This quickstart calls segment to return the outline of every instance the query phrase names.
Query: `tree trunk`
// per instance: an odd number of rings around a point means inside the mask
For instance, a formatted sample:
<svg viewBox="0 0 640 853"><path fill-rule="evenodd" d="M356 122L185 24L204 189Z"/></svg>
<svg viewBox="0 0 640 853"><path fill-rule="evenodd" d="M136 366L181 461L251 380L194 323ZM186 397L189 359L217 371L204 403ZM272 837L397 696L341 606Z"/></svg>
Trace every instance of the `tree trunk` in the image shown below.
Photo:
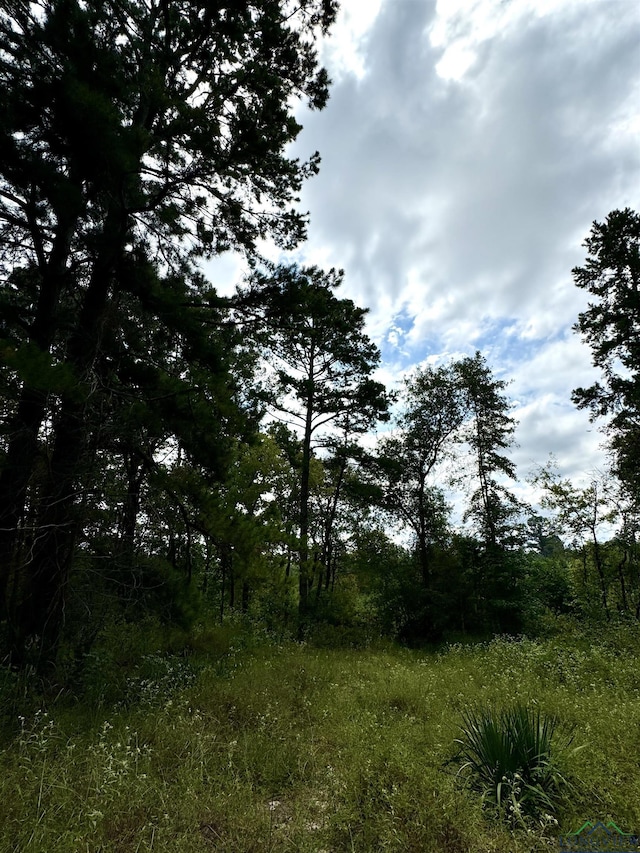
<svg viewBox="0 0 640 853"><path fill-rule="evenodd" d="M84 437L80 420L67 414L58 424L49 484L41 503L37 524L37 539L29 562L26 567L26 581L24 595L16 615L15 651L18 661L24 660L25 645L30 642L37 656L34 662L39 669L45 669L55 658L64 614L65 597L70 565L77 529L77 520L73 511L76 497L74 477L78 470L82 452L81 442Z"/></svg>
<svg viewBox="0 0 640 853"><path fill-rule="evenodd" d="M331 580L331 564L333 556L333 530L337 513L337 509L345 474L347 463L347 459L344 455L340 460L340 465L335 487L330 499L325 519L323 535L323 541L321 562L324 570L324 586L327 591L329 589ZM316 598L319 598L322 585L322 577L318 584L317 594Z"/></svg>
<svg viewBox="0 0 640 853"><path fill-rule="evenodd" d="M134 452L124 453L124 463L127 479L127 491L123 504L120 525L119 552L116 570L120 577L121 589L123 594L129 584L134 583L136 572L136 543L135 538L141 499L141 489L150 468L150 460Z"/></svg>
<svg viewBox="0 0 640 853"><path fill-rule="evenodd" d="M628 561L628 551L625 547L622 560L618 561L617 569L620 584L622 605L623 610L626 614L628 610L628 603L625 578L624 575L624 568Z"/></svg>
<svg viewBox="0 0 640 853"><path fill-rule="evenodd" d="M6 616L10 626L14 626L13 604L21 600L24 581L23 573L27 558L20 550L21 530L29 489L39 451L38 436L47 411L48 394L46 390L32 388L25 384L22 389L15 415L9 427L10 438L0 477L0 621ZM29 331L29 341L43 354L49 355L57 330L57 305L66 277L71 238L77 219L73 216L59 222L48 261L40 263L39 274L41 279L38 299L32 324Z"/></svg>
<svg viewBox="0 0 640 853"><path fill-rule="evenodd" d="M36 666L45 668L55 657L63 623L65 599L78 522L75 506L91 424L87 419L92 390L89 383L94 361L100 349L102 328L116 265L121 256L126 232L126 218L113 212L106 219L99 251L85 295L77 327L70 339L67 350L67 362L74 370L79 387L63 394L60 412L53 429L53 449L48 477L43 492L37 524L38 540L25 571L27 583L24 597L15 616L14 651L18 660L24 660L25 645L30 641L36 650Z"/></svg>
<svg viewBox="0 0 640 853"><path fill-rule="evenodd" d="M592 535L594 546L594 560L600 584L601 598L607 621L610 621L610 615L608 603L606 582L600 548L594 529L592 529Z"/></svg>
<svg viewBox="0 0 640 853"><path fill-rule="evenodd" d="M299 615L304 618L308 609L308 598L310 586L309 548L308 543L309 521L310 471L313 406L314 402L313 393L313 388L310 388L306 404L305 427L303 446L300 499L300 556L299 579ZM312 377L314 361L312 348L310 363L309 376Z"/></svg>
<svg viewBox="0 0 640 853"><path fill-rule="evenodd" d="M220 562L221 574L220 603L220 622L222 623L224 619L226 589L227 583L227 579L231 577L231 566L232 558L230 546L226 544L220 544L218 549ZM234 596L230 593L231 606L233 605L232 598Z"/></svg>
<svg viewBox="0 0 640 853"><path fill-rule="evenodd" d="M428 538L427 509L425 505L425 479L426 475L421 470L420 475L418 498L418 554L423 585L425 589L429 589L430 573L428 543Z"/></svg>

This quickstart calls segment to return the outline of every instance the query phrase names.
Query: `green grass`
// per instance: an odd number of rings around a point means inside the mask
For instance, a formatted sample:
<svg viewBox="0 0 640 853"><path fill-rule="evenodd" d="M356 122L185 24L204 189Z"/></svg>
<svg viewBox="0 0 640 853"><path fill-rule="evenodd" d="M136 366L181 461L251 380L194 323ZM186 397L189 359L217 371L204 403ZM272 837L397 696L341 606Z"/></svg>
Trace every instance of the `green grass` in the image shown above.
<svg viewBox="0 0 640 853"><path fill-rule="evenodd" d="M477 646L455 646L436 654L403 650L324 650L291 644L263 646L229 653L204 665L194 679L193 669L148 662L146 675L132 680L132 695L117 709L65 705L62 700L25 718L0 753L0 850L50 853L144 851L243 853L393 853L520 853L558 849L557 834L571 832L588 820L614 820L624 831L640 831L640 691L638 631L631 630L598 640L495 641ZM573 745L584 748L567 756L562 768L574 786L549 821L525 820L513 828L484 808L482 796L462 781L451 761L470 709L507 709L517 706L533 709L576 732Z"/></svg>

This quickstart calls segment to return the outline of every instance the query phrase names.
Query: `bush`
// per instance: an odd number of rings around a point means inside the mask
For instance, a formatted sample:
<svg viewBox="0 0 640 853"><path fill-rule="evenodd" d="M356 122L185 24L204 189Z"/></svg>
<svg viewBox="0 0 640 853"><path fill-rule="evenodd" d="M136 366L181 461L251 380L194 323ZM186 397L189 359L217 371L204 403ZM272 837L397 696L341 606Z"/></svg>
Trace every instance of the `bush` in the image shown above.
<svg viewBox="0 0 640 853"><path fill-rule="evenodd" d="M527 817L544 822L545 815L554 816L565 787L569 784L558 765L552 743L558 731L558 717L545 715L520 704L500 712L491 709L483 711L468 710L463 716L461 737L457 738L458 752L454 760L461 764L460 773L468 775L472 788L481 792L485 804L495 809L502 816L514 823L522 822Z"/></svg>

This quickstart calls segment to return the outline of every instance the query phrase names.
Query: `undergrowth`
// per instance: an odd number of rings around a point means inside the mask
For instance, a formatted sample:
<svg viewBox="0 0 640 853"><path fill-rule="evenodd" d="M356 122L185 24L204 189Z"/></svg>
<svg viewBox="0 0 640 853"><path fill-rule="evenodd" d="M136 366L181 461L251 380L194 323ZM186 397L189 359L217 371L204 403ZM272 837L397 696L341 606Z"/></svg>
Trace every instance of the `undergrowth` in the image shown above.
<svg viewBox="0 0 640 853"><path fill-rule="evenodd" d="M152 656L122 680L127 701L71 702L68 696L22 713L0 752L0 850L51 853L138 851L242 853L379 853L422 853L428 849L444 853L520 853L558 849L557 835L574 831L587 820L611 821L630 832L640 829L640 780L636 758L640 732L640 680L637 675L640 640L635 630L624 636L541 641L499 639L475 646L454 646L436 653L398 649L317 649L289 642L225 640L220 649L215 637L201 638L187 660ZM463 783L449 763L470 709L525 707L576 732L574 744L583 748L569 755L561 770L572 776L573 788L547 821L526 821L510 826L483 807L482 795Z"/></svg>

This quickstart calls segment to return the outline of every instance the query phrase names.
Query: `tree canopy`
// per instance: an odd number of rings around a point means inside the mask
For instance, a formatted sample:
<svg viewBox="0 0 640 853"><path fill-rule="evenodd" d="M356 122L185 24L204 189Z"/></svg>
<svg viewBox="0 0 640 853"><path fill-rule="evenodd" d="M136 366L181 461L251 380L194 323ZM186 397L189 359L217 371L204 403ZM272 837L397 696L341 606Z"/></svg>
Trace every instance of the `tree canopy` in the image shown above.
<svg viewBox="0 0 640 853"><path fill-rule="evenodd" d="M589 252L585 264L573 270L574 284L596 298L579 317L575 328L591 348L593 362L602 372L602 381L574 391L573 400L579 407L588 409L593 419L600 417L610 418L607 425L619 475L632 489L636 496L640 498L640 479L638 475L640 456L640 215L628 209L612 211L602 223L594 222L591 231L584 244Z"/></svg>
<svg viewBox="0 0 640 853"><path fill-rule="evenodd" d="M338 428L349 436L363 433L372 428L379 419L387 419L388 398L384 386L370 377L380 359L379 351L363 330L367 310L356 307L352 300L338 298L335 292L342 282L342 273L332 270L327 273L315 267L279 266L268 273L256 272L252 277L249 290L241 298L245 305L257 302L264 305L260 337L273 373L273 408L302 431L302 448L300 495L300 607L305 610L311 579L308 539L309 531L310 465L313 443L332 444L335 440L326 435L328 428Z"/></svg>
<svg viewBox="0 0 640 853"><path fill-rule="evenodd" d="M516 429L505 387L481 353L415 371L396 395L377 379L381 353L367 331L367 309L342 296L343 272L290 263L284 253L305 238L308 218L297 206L303 182L320 167L317 152L302 161L291 156L299 101L320 110L328 98L329 77L318 63L318 41L336 18L335 0L250 0L236 4L179 0L6 0L0 13L0 657L16 668L45 670L58 659L83 661L103 626L148 615L184 626L204 612L222 619L231 611L306 630L314 619L377 622L409 640L440 639L449 631L521 630L528 617L528 598L559 613L597 593L596 605L607 614L640 612L637 572L640 375L640 217L627 208L592 226L585 266L574 269L575 283L595 298L576 323L604 377L573 397L595 417L606 417L622 491L577 491L573 484L546 482L547 504L556 521L533 515L528 532L518 519L522 508L508 487L516 472L510 453ZM226 251L242 254L250 272L233 297L222 297L204 275L202 261ZM616 534L608 543L585 521L604 501ZM278 265L259 256L265 239L282 251ZM394 424L374 447L376 424L388 421L394 404ZM553 525L581 539L565 548Z"/></svg>
<svg viewBox="0 0 640 853"><path fill-rule="evenodd" d="M295 99L303 98L315 109L327 102L328 77L317 63L316 37L329 27L337 10L333 0L307 0L294 6L283 0L260 0L237 4L167 0L40 0L9 0L0 11L0 270L4 281L1 324L5 390L4 459L0 476L0 592L16 661L35 637L42 660L54 653L62 622L68 577L88 496L86 475L102 440L99 424L118 421L113 404L127 400L134 409L140 384L150 387L158 376L158 364L173 364L153 395L156 402L170 399L183 429L194 417L194 393L202 392L224 425L234 419L234 382L216 339L220 327L219 302L193 270L193 259L233 248L253 253L258 239L268 237L289 248L305 236L306 217L295 208L302 181L318 169L317 154L304 163L289 156L286 149L301 129L294 116ZM208 347L206 383L178 367L181 358L197 357ZM158 328L142 341L135 325Z"/></svg>

